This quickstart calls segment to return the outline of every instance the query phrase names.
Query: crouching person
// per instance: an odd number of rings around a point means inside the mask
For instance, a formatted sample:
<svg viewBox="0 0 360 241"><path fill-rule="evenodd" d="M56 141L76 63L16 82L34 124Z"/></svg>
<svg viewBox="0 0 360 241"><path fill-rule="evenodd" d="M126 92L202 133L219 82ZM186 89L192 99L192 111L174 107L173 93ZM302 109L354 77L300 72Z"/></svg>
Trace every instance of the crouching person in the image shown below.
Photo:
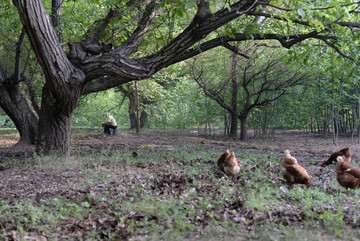
<svg viewBox="0 0 360 241"><path fill-rule="evenodd" d="M109 114L110 113L105 113L105 117L107 118L107 121L101 125L104 127L104 133L108 135L111 135L110 130L111 129L115 130L114 131L114 133L117 127L117 123L114 117Z"/></svg>

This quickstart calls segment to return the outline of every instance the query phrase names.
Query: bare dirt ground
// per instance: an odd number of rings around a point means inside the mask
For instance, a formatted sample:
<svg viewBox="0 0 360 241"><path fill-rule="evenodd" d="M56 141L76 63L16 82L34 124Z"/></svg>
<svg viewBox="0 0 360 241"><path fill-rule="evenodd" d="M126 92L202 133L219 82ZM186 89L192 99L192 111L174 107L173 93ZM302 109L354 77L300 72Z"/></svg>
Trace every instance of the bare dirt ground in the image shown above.
<svg viewBox="0 0 360 241"><path fill-rule="evenodd" d="M330 154L345 147L350 147L352 152L353 159L358 159L360 154L360 144L358 144L358 139L349 137L340 137L335 146L331 136L325 137L322 135L297 132L282 132L270 138L260 139L250 138L246 141L230 140L221 136L204 136L181 134L170 135L159 132L151 132L138 134L130 133L124 133L118 136L110 136L98 135L90 136L82 140L76 140L74 147L74 151L79 151L83 147L90 150L102 148L108 146L119 148L124 148L135 149L140 148L145 145L148 147L158 148L162 148L190 146L200 146L222 152L228 149L239 152L246 151L252 151L265 153L282 155L285 149L289 149L293 155L303 159L311 158L321 161L327 159Z"/></svg>
<svg viewBox="0 0 360 241"><path fill-rule="evenodd" d="M329 135L325 137L319 134L315 134L303 133L295 131L280 132L269 138L250 138L246 141L234 140L229 140L228 138L218 135L206 135L200 136L195 133L181 132L169 134L163 131L153 131L139 134L131 133L122 133L116 136L106 136L102 134L87 135L86 137L75 137L72 142L72 153L91 152L96 152L104 148L119 149L125 148L134 150L145 146L148 148L172 148L188 146L199 146L222 152L228 149L238 152L257 152L282 155L285 149L289 149L293 155L301 160L312 159L323 161L327 159L330 154L343 148L347 147L351 147L352 156L354 160L359 159L360 153L360 146L358 138L344 137L339 137L337 144L334 146L332 137ZM7 135L5 136L0 136L0 162L7 158L11 158L22 159L26 157L32 156L35 148L34 146L16 146L19 137L15 135ZM89 130L90 134L94 130Z"/></svg>
<svg viewBox="0 0 360 241"><path fill-rule="evenodd" d="M137 134L133 133L123 133L117 136L105 136L101 134L88 135L87 137L81 139L73 140L72 150L75 152L88 151L96 151L109 146L112 148L124 148L135 149L140 148L145 145L148 147L159 148L190 146L199 146L216 150L223 151L229 148L235 151L252 151L269 153L274 154L282 154L285 149L289 149L294 156L298 156L304 158L310 158L322 160L327 157L332 153L345 147L351 147L352 154L354 159L358 159L360 155L360 146L358 138L344 137L339 137L337 144L333 144L332 136L325 137L319 134L311 134L292 131L278 133L269 138L250 138L246 141L232 140L216 135L200 136L193 133L183 132L175 133L172 135L164 133L160 131L152 131L150 132ZM5 136L0 136L0 161L5 158L20 158L31 155L35 147L22 146L18 147L14 146L20 137L13 135L7 135Z"/></svg>

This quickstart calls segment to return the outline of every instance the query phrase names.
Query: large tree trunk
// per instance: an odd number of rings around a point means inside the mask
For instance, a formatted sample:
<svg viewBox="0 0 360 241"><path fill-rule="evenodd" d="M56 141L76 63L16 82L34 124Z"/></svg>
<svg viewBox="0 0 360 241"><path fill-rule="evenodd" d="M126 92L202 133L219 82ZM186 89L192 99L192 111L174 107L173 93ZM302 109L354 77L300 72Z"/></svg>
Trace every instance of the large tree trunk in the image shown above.
<svg viewBox="0 0 360 241"><path fill-rule="evenodd" d="M39 154L48 154L53 151L68 156L70 152L71 120L73 111L79 99L85 79L85 74L70 63L61 46L41 0L28 1L13 0L13 2L18 9L20 14L20 18L28 36L33 49L46 77L46 82L43 88L41 110L39 119L38 140L37 150Z"/></svg>
<svg viewBox="0 0 360 241"><path fill-rule="evenodd" d="M68 96L66 99L62 98L58 98L50 88L49 84L47 82L44 86L43 91L41 109L39 125L39 134L38 139L37 152L43 154L48 154L54 151L67 156L70 154L71 132L71 128L72 114L77 104L80 94L80 88L78 91L68 92Z"/></svg>
<svg viewBox="0 0 360 241"><path fill-rule="evenodd" d="M20 139L17 145L24 144L35 144L37 139L38 116L38 112L34 109L28 100L26 96L20 87L20 82L26 80L25 75L25 71L21 73L22 47L25 36L25 32L26 31L22 30L18 41L16 45L16 52L14 64L14 73L10 75L6 72L10 70L4 65L0 62L0 106L10 118L11 118L20 134Z"/></svg>
<svg viewBox="0 0 360 241"><path fill-rule="evenodd" d="M18 84L10 87L0 87L0 106L11 119L14 123L20 135L20 139L18 144L35 144L37 139L37 133L38 123L39 119L37 114L31 105L23 92Z"/></svg>

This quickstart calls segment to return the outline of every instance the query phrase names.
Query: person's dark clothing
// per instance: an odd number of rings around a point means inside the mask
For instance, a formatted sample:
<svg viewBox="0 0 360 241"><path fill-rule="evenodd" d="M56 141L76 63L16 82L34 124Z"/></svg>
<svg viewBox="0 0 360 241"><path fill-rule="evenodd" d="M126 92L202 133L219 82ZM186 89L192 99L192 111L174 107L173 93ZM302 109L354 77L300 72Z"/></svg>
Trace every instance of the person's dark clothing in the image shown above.
<svg viewBox="0 0 360 241"><path fill-rule="evenodd" d="M118 126L114 126L110 124L105 124L104 129L104 133L108 135L111 135L110 130L111 129L113 129L115 132L115 130L117 127Z"/></svg>

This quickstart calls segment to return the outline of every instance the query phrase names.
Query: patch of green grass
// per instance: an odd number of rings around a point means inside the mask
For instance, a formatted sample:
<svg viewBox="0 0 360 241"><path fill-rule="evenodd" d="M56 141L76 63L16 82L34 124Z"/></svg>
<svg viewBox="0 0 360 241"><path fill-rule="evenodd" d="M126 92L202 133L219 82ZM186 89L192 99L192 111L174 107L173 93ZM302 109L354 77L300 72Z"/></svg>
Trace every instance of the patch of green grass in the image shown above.
<svg viewBox="0 0 360 241"><path fill-rule="evenodd" d="M282 202L280 194L277 189L276 187L272 187L266 184L262 185L264 186L259 187L259 189L246 193L246 195L243 195L246 201L245 204L247 208L253 209L257 211L275 211L280 208L281 208Z"/></svg>
<svg viewBox="0 0 360 241"><path fill-rule="evenodd" d="M336 237L331 233L325 231L327 230L318 229L314 226L302 227L287 226L281 225L268 224L261 227L255 227L254 232L251 233L249 239L252 240L262 240L265 236L267 240L279 240L283 241L288 240L303 240L316 241L337 240L349 240L344 236L340 237Z"/></svg>
<svg viewBox="0 0 360 241"><path fill-rule="evenodd" d="M7 201L0 201L0 219L1 227L3 230L10 227L14 230L17 230L20 235L25 235L33 231L40 232L44 232L50 234L52 234L61 223L73 219L83 219L86 215L86 206L69 202L64 198L58 198L60 199L49 200L37 203L31 200L25 200L22 202L11 204ZM0 232L0 238L7 241L6 232L2 234ZM15 224L9 220L16 220Z"/></svg>
<svg viewBox="0 0 360 241"><path fill-rule="evenodd" d="M19 133L16 128L0 128L0 135L4 136L11 135L18 135Z"/></svg>

